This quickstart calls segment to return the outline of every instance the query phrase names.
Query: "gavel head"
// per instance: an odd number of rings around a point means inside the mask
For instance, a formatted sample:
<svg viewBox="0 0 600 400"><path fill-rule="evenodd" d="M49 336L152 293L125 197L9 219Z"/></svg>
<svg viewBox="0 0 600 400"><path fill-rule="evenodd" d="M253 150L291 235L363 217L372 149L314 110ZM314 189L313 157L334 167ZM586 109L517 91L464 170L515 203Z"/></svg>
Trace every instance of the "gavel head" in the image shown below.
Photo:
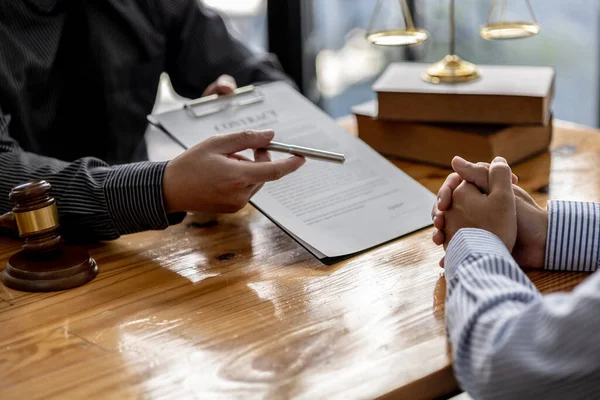
<svg viewBox="0 0 600 400"><path fill-rule="evenodd" d="M53 250L57 248L62 241L59 231L60 226L58 216L55 199L50 196L51 186L48 182L41 180L37 180L28 182L15 186L9 194L9 198L15 205L12 210L14 214L20 236L26 240L23 246L24 250L36 252Z"/></svg>
<svg viewBox="0 0 600 400"><path fill-rule="evenodd" d="M55 199L50 196L51 185L47 182L42 180L24 183L14 187L8 197L16 204L11 212L3 215L5 222L10 218L10 224L6 223L2 226L12 228L16 225L21 237L25 239L23 249L11 256L1 274L3 285L17 290L36 292L61 291L82 285L94 279L98 272L98 265L86 249L62 243L62 239L59 233L59 221Z"/></svg>

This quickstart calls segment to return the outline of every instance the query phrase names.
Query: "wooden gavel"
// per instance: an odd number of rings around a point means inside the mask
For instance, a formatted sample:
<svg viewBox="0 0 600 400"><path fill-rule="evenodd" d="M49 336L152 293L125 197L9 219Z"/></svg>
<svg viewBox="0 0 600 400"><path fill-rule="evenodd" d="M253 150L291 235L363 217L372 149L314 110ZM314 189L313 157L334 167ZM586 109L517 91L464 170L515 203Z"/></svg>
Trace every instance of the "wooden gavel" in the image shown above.
<svg viewBox="0 0 600 400"><path fill-rule="evenodd" d="M95 261L84 248L73 246L65 245L60 234L60 227L57 208L55 199L50 196L51 186L47 181L39 180L25 183L15 186L9 194L9 198L15 205L11 212L0 216L0 226L18 230L20 237L24 239L22 250L11 256L2 274L3 284L13 289L31 292L40 292L64 290L79 286L92 280L98 274L98 268Z"/></svg>

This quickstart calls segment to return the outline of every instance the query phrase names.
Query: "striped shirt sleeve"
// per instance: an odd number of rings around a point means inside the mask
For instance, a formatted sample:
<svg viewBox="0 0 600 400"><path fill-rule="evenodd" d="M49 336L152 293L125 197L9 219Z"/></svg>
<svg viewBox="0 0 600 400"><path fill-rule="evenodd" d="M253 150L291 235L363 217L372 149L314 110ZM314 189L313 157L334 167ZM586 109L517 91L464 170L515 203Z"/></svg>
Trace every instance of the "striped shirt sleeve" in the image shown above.
<svg viewBox="0 0 600 400"><path fill-rule="evenodd" d="M600 344L595 333L600 331L600 319L597 312L600 307L600 271L594 274L570 293L558 293L542 296L519 267L499 238L488 232L477 229L461 229L448 246L446 258L446 278L447 282L446 313L447 334L452 350L454 371L461 387L475 399L584 399L597 397L600 390Z"/></svg>
<svg viewBox="0 0 600 400"><path fill-rule="evenodd" d="M104 162L94 158L83 158L70 163L23 151L19 146L8 134L9 116L0 114L0 167L3 172L0 181L0 213L9 212L14 206L8 196L14 186L32 179L44 179L52 185L51 195L56 199L62 231L65 237L89 240L108 240L115 239L122 235L144 230L163 229L183 219L184 215L167 216L164 209L162 191L162 178L166 162L145 162L111 167Z"/></svg>
<svg viewBox="0 0 600 400"><path fill-rule="evenodd" d="M548 202L548 211L549 219L546 249L546 261L545 268L549 270L578 271L594 271L598 268L600 261L600 203L565 201L558 201L554 200Z"/></svg>

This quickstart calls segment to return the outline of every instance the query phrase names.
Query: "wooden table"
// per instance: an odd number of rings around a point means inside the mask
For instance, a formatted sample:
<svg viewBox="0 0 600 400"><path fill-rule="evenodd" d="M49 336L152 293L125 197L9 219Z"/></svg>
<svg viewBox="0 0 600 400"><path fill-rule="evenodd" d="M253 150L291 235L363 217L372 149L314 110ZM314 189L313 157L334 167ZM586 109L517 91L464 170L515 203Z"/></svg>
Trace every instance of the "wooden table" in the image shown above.
<svg viewBox="0 0 600 400"><path fill-rule="evenodd" d="M382 397L427 398L450 393L458 388L452 374L444 331L445 277L437 264L443 252L431 243L431 227L336 265L325 267L251 206L239 213L222 218L216 226L198 226L188 221L164 231L135 234L90 249L102 271L91 284L61 293L29 294L0 287L0 398L5 399L64 398L203 398L331 398L356 399ZM542 204L550 198L600 200L600 132L558 121L552 150L514 168L523 186ZM587 274L534 272L529 274L544 292L571 288ZM399 166L435 193L449 170L398 161ZM0 266L4 266L9 256L18 249L19 242L0 238ZM343 123L354 131L352 119Z"/></svg>

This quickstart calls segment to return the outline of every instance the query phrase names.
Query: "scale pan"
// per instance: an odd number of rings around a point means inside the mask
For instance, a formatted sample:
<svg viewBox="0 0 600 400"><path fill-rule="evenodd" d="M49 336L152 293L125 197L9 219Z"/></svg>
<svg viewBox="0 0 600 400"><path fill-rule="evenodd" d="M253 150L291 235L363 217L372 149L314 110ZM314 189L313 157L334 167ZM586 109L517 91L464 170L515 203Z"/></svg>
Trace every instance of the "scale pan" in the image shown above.
<svg viewBox="0 0 600 400"><path fill-rule="evenodd" d="M392 30L384 30L368 33L366 37L368 41L376 45L385 46L399 46L418 45L426 41L428 37L427 31L420 29L394 29Z"/></svg>
<svg viewBox="0 0 600 400"><path fill-rule="evenodd" d="M480 35L487 40L494 40L513 39L529 37L538 34L541 26L536 23L526 22L502 22L500 23L495 23L484 25L480 30Z"/></svg>

